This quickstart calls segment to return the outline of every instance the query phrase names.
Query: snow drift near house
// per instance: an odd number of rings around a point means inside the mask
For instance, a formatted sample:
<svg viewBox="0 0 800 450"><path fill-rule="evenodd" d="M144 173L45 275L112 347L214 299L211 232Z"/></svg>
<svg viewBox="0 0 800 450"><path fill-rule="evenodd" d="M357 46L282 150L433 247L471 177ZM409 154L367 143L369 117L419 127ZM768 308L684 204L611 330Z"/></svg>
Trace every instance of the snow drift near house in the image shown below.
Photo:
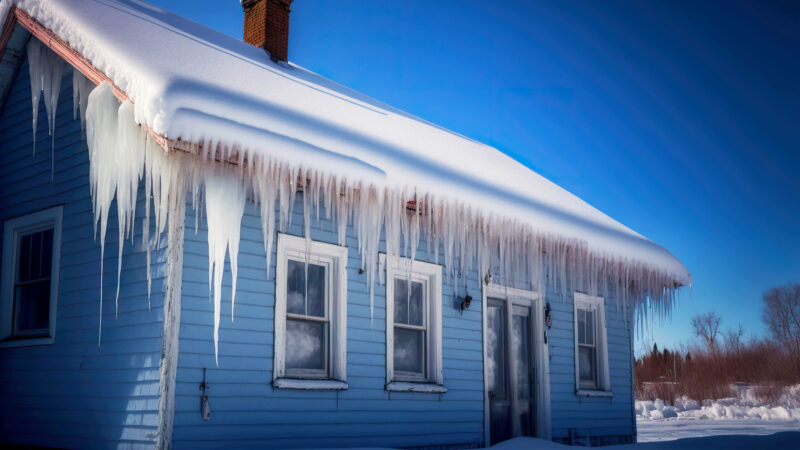
<svg viewBox="0 0 800 450"><path fill-rule="evenodd" d="M635 406L637 420L641 421L680 420L715 420L750 419L797 421L800 430L800 385L796 385L789 388L774 405L767 404L756 396L754 386L744 390L736 397L701 402L683 397L676 400L674 405L668 405L662 400L649 401L637 400Z"/></svg>
<svg viewBox="0 0 800 450"><path fill-rule="evenodd" d="M132 234L136 189L143 176L148 197L146 229L149 234L150 195L152 191L159 235L167 219L183 221L182 209L175 218L165 199L191 192L196 209L205 205L209 228L209 284L215 307L214 331L216 351L222 272L226 253L231 260L234 298L240 222L247 196L259 202L268 268L275 229L274 207L278 199L280 230L287 226L297 189L302 187L307 240L313 210L319 216L321 208L337 224L341 246L349 223L355 230L372 301L381 232L385 230L387 253L413 257L423 235L438 262L440 247L450 277L476 267L483 274L490 270L507 284L525 285L541 293L547 281L567 292L612 293L618 301L644 314L669 312L677 287L692 283L688 271L673 255L495 149L457 135L343 87L293 64L274 64L263 51L141 1L2 0L0 18L4 21L12 3L50 30L112 80L131 99L117 108L110 85L76 95L86 116L93 201L103 250L108 211L116 196L120 239ZM160 150L144 126L165 137L195 144L192 155ZM53 79L60 71L55 62L31 65L32 79ZM220 167L215 157L235 163L236 167Z"/></svg>

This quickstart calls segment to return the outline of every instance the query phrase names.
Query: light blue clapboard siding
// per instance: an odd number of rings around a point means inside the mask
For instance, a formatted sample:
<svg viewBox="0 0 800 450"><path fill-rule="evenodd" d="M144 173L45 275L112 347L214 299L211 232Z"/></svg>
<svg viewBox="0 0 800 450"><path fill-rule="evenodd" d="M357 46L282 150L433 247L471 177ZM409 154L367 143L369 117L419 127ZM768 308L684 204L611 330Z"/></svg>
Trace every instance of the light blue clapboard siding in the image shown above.
<svg viewBox="0 0 800 450"><path fill-rule="evenodd" d="M63 226L55 343L50 345L0 349L0 441L62 447L132 447L151 446L156 432L159 391L159 361L161 345L163 305L163 250L155 251L152 308L148 310L145 259L140 242L144 209L143 188L138 201L135 245L125 242L118 319L114 313L117 255L118 251L116 205L112 204L106 243L102 346L98 346L100 244L94 240L92 206L90 198L88 152L82 134L79 120L73 120L71 68L65 69L58 108L55 147L55 179L51 184L51 144L44 104L40 103L36 155L32 156L30 81L27 63L23 63L16 75L0 115L0 229L4 220L63 204Z"/></svg>
<svg viewBox="0 0 800 450"><path fill-rule="evenodd" d="M348 229L347 244L349 249L348 268L347 391L320 391L277 390L272 388L273 350L275 248L268 280L259 213L253 204L248 203L243 223L234 321L231 320L230 275L225 271L219 346L219 367L214 362L212 334L212 306L209 300L207 236L204 219L195 235L193 211L187 212L184 279L174 443L178 448L267 445L271 447L407 446L480 443L483 439L483 382L481 301L474 301L470 309L462 314L455 306L455 291L452 281L446 277L443 289L443 365L447 394L391 393L385 392L385 286L375 283L374 318L370 319L369 292L366 274L359 274L361 260L352 228ZM312 239L336 244L335 225L323 219L312 222ZM207 379L212 417L207 423L200 418L200 385L204 367ZM298 194L289 234L303 234L302 194ZM476 300L481 296L477 273L465 274L469 292ZM434 261L425 252L423 243L417 259ZM456 279L461 285L459 295L464 296L464 279Z"/></svg>
<svg viewBox="0 0 800 450"><path fill-rule="evenodd" d="M568 438L571 428L575 436L607 436L630 435L634 433L633 411L631 397L632 377L631 318L626 318L622 308L618 307L614 298L607 295L605 299L606 307L606 321L610 375L613 398L595 398L579 397L575 395L574 328L574 311L572 294L567 292L567 298L563 298L561 291L550 286L545 294L552 307L553 326L550 332L550 367L552 432L553 438Z"/></svg>

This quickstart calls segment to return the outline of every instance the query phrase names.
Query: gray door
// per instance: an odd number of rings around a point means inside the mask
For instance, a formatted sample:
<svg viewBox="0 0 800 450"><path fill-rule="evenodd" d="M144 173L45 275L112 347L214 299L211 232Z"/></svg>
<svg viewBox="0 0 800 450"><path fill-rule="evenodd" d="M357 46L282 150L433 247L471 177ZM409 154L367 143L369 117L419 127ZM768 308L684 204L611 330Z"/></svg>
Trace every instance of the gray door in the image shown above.
<svg viewBox="0 0 800 450"><path fill-rule="evenodd" d="M491 298L488 300L487 319L487 350L488 378L490 435L491 445L518 436L534 436L533 421L532 383L531 312L529 306L514 305L509 301Z"/></svg>

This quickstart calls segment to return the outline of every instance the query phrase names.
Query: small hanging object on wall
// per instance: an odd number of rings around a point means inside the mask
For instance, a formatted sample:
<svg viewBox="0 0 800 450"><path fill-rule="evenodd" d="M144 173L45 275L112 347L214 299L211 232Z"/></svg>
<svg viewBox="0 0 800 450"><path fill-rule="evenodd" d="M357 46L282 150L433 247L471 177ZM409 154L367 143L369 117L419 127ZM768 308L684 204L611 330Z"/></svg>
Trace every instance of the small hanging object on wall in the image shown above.
<svg viewBox="0 0 800 450"><path fill-rule="evenodd" d="M486 274L484 278L484 283L487 285L491 284L492 278L491 270L489 269Z"/></svg>
<svg viewBox="0 0 800 450"><path fill-rule="evenodd" d="M467 294L464 299L460 304L460 310L463 311L469 308L472 300L471 296Z"/></svg>
<svg viewBox="0 0 800 450"><path fill-rule="evenodd" d="M545 324L548 329L551 329L552 325L551 307L549 302L547 302L545 306Z"/></svg>
<svg viewBox="0 0 800 450"><path fill-rule="evenodd" d="M201 415L204 421L208 421L211 415L209 402L208 397L206 393L208 386L206 382L206 368L203 368L203 380L199 387L202 393L201 398Z"/></svg>

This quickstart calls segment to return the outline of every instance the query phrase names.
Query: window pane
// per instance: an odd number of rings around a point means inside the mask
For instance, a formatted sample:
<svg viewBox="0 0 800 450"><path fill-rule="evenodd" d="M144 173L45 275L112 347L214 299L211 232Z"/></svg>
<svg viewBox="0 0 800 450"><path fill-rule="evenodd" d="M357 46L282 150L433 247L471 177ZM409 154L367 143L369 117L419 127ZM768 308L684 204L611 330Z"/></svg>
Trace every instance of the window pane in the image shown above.
<svg viewBox="0 0 800 450"><path fill-rule="evenodd" d="M286 370L295 369L327 371L327 323L302 320L287 319L286 324Z"/></svg>
<svg viewBox="0 0 800 450"><path fill-rule="evenodd" d="M504 396L504 373L505 359L504 350L503 318L502 311L497 306L489 306L487 310L488 327L487 331L488 371L488 378L487 382L490 392L501 398Z"/></svg>
<svg viewBox="0 0 800 450"><path fill-rule="evenodd" d="M19 282L24 282L30 280L31 241L31 235L26 235L21 237L20 243L19 254L18 279Z"/></svg>
<svg viewBox="0 0 800 450"><path fill-rule="evenodd" d="M424 363L424 354L423 343L424 345L423 331L419 330L412 330L394 327L394 365L396 371L409 372L423 375Z"/></svg>
<svg viewBox="0 0 800 450"><path fill-rule="evenodd" d="M305 315L306 312L305 307L305 264L301 262L293 260L288 260L287 275L287 312L295 314Z"/></svg>
<svg viewBox="0 0 800 450"><path fill-rule="evenodd" d="M592 345L595 345L595 340L594 320L595 315L594 311L588 310L586 312L586 339L585 343Z"/></svg>
<svg viewBox="0 0 800 450"><path fill-rule="evenodd" d="M325 317L325 266L315 264L307 263L308 277L308 283L306 286L306 263L294 260L287 260L287 312L294 314L306 315L320 317ZM308 293L307 300L304 293Z"/></svg>
<svg viewBox="0 0 800 450"><path fill-rule="evenodd" d="M39 279L41 276L40 264L41 266L42 235L41 231L33 234L30 237L31 241L30 262L30 272L29 279Z"/></svg>
<svg viewBox="0 0 800 450"><path fill-rule="evenodd" d="M580 381L594 384L595 380L595 348L590 347L579 346L579 373Z"/></svg>
<svg viewBox="0 0 800 450"><path fill-rule="evenodd" d="M46 278L51 276L52 257L53 245L53 230L50 229L42 232L42 249L41 272L41 277Z"/></svg>
<svg viewBox="0 0 800 450"><path fill-rule="evenodd" d="M408 282L409 281L397 278L394 281L394 323L408 324Z"/></svg>
<svg viewBox="0 0 800 450"><path fill-rule="evenodd" d="M31 283L16 287L15 292L15 332L22 333L37 330L49 330L50 288L50 280Z"/></svg>
<svg viewBox="0 0 800 450"><path fill-rule="evenodd" d="M411 282L411 291L409 297L409 324L419 326L423 326L423 314L424 294L423 283L419 282Z"/></svg>
<svg viewBox="0 0 800 450"><path fill-rule="evenodd" d="M307 300L308 308L307 315L318 317L325 317L325 266L313 264L308 264L308 278L307 291L308 295Z"/></svg>
<svg viewBox="0 0 800 450"><path fill-rule="evenodd" d="M523 399L528 399L530 396L530 357L529 339L528 316L513 315L513 333L514 347L516 355L517 389L517 397Z"/></svg>
<svg viewBox="0 0 800 450"><path fill-rule="evenodd" d="M577 325L578 329L578 344L586 343L585 331L586 315L586 311L582 309L577 309L578 317Z"/></svg>

